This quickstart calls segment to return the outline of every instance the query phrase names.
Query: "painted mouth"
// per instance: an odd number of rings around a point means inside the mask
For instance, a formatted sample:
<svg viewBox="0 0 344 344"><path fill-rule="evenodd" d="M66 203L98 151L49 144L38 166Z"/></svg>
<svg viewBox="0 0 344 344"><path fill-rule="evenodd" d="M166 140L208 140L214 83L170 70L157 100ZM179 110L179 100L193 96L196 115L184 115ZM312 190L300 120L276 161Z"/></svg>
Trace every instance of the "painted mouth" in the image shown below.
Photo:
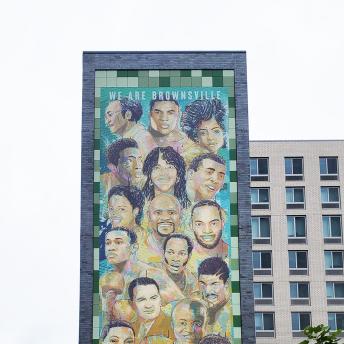
<svg viewBox="0 0 344 344"><path fill-rule="evenodd" d="M179 270L181 265L169 265L170 270L175 271L173 272L178 272L178 270Z"/></svg>
<svg viewBox="0 0 344 344"><path fill-rule="evenodd" d="M113 224L119 224L122 220L122 218L120 217L114 216L116 217L112 217L111 220Z"/></svg>
<svg viewBox="0 0 344 344"><path fill-rule="evenodd" d="M154 313L154 309L150 310L145 310L144 313L150 315Z"/></svg>
<svg viewBox="0 0 344 344"><path fill-rule="evenodd" d="M206 295L206 299L211 302L217 301L217 295L215 294L208 294L210 295Z"/></svg>
<svg viewBox="0 0 344 344"><path fill-rule="evenodd" d="M207 188L212 192L216 191L216 190L215 186L211 185L206 185Z"/></svg>
<svg viewBox="0 0 344 344"><path fill-rule="evenodd" d="M201 236L202 240L206 242L210 242L214 241L215 237L215 235L211 234L213 235L203 235Z"/></svg>

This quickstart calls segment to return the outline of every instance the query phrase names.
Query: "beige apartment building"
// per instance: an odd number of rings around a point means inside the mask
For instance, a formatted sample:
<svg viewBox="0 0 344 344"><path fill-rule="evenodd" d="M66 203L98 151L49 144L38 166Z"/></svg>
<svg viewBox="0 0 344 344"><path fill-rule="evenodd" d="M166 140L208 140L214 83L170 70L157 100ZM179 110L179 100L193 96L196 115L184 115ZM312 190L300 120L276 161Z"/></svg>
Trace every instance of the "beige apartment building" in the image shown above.
<svg viewBox="0 0 344 344"><path fill-rule="evenodd" d="M344 141L250 141L250 155L252 224L255 310L255 320L257 343L270 344L298 343L302 340L303 328L308 325L328 324L333 328L344 328L344 315L343 234L342 221L344 194Z"/></svg>

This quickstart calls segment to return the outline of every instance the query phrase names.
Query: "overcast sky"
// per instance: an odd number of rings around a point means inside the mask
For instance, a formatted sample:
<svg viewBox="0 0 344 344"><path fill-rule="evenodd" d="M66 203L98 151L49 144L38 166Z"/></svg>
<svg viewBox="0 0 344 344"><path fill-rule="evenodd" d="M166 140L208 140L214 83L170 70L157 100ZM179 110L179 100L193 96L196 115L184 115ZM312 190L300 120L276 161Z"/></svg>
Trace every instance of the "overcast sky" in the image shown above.
<svg viewBox="0 0 344 344"><path fill-rule="evenodd" d="M80 163L82 72L82 51L151 50L247 50L250 139L343 139L344 21L344 2L340 0L323 1L309 0L234 1L226 0L173 1L143 0L119 1L112 0L30 1L11 0L0 2L1 65L0 88L1 106L1 158L0 181L1 185L0 240L1 283L0 306L0 341L4 343L65 344L77 342L78 334Z"/></svg>

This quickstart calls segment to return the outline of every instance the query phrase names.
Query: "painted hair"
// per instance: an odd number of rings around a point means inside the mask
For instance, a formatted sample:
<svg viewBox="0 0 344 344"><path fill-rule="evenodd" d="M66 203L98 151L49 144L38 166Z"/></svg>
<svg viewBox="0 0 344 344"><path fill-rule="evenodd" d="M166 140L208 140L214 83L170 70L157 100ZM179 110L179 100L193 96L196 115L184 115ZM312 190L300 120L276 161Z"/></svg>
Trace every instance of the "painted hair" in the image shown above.
<svg viewBox="0 0 344 344"><path fill-rule="evenodd" d="M174 186L174 195L178 200L182 207L185 208L190 204L186 191L186 180L185 176L186 172L186 166L184 160L179 153L176 152L172 147L168 146L169 147L157 147L152 150L147 156L144 162L143 167L143 172L147 179L145 184L143 188L143 192L147 199L151 200L155 197L154 186L151 177L153 169L158 163L159 155L161 154L163 159L169 164L173 165L177 172L177 180Z"/></svg>
<svg viewBox="0 0 344 344"><path fill-rule="evenodd" d="M187 236L183 234L179 233L172 233L166 238L163 244L163 252L165 252L167 244L169 240L174 238L178 239L182 239L186 241L187 243L187 248L189 257L193 249L193 244L191 239Z"/></svg>
<svg viewBox="0 0 344 344"><path fill-rule="evenodd" d="M110 201L111 197L117 195L125 197L130 203L133 209L137 208L139 210L138 213L135 218L135 224L140 225L143 213L144 201L144 196L141 190L134 186L126 186L118 185L111 188L108 194L108 201Z"/></svg>
<svg viewBox="0 0 344 344"><path fill-rule="evenodd" d="M221 335L215 334L208 334L200 340L199 344L231 344L228 338L220 336Z"/></svg>
<svg viewBox="0 0 344 344"><path fill-rule="evenodd" d="M126 111L130 111L132 115L130 121L133 121L138 122L141 117L143 112L141 103L138 101L129 99L128 97L124 97L119 100L121 107L121 112L124 119Z"/></svg>
<svg viewBox="0 0 344 344"><path fill-rule="evenodd" d="M120 152L127 148L138 148L138 145L136 141L132 139L128 138L123 138L125 139L120 139L110 144L107 148L106 155L108 163L115 164L113 165L118 166L118 164L120 156Z"/></svg>
<svg viewBox="0 0 344 344"><path fill-rule="evenodd" d="M194 101L190 104L185 107L185 111L182 115L181 120L181 125L182 129L187 135L191 140L196 141L197 137L197 131L202 122L203 121L207 121L214 118L222 130L225 131L224 120L226 110L220 100L216 98L212 99L199 99Z"/></svg>
<svg viewBox="0 0 344 344"><path fill-rule="evenodd" d="M204 275L218 275L221 280L225 283L226 283L229 277L229 268L226 262L220 258L218 257L210 257L202 261L198 268L198 278L201 274Z"/></svg>
<svg viewBox="0 0 344 344"><path fill-rule="evenodd" d="M128 292L130 300L133 301L134 297L134 288L139 286L154 285L155 285L159 293L160 291L159 287L157 283L154 279L147 277L140 277L131 281L128 288Z"/></svg>
<svg viewBox="0 0 344 344"><path fill-rule="evenodd" d="M119 328L123 327L131 329L135 338L135 332L133 328L128 322L121 320L112 320L114 321L110 321L108 324L104 326L102 330L101 337L102 341L104 341L110 331L111 328Z"/></svg>
<svg viewBox="0 0 344 344"><path fill-rule="evenodd" d="M217 208L218 211L220 216L221 220L223 220L222 217L222 210L220 206L216 201L210 200L201 200L192 207L191 213L191 217L192 217L195 209L198 208L205 206L210 206Z"/></svg>
<svg viewBox="0 0 344 344"><path fill-rule="evenodd" d="M150 110L151 112L156 102L165 101L170 101L174 103L179 107L179 103L178 102L175 98L173 94L174 93L166 92L160 92L157 94L157 98L151 100L150 103Z"/></svg>
<svg viewBox="0 0 344 344"><path fill-rule="evenodd" d="M198 156L193 159L190 164L189 169L195 171L195 172L198 170L199 166L203 160L208 159L212 160L212 161L216 162L225 166L225 162L224 159L217 155L213 153L206 153Z"/></svg>
<svg viewBox="0 0 344 344"><path fill-rule="evenodd" d="M137 243L137 237L136 233L132 230L124 227L114 227L110 226L107 228L100 234L99 239L99 259L102 260L106 258L105 251L105 242L107 234L113 231L121 231L126 233L129 239L130 243L130 245Z"/></svg>

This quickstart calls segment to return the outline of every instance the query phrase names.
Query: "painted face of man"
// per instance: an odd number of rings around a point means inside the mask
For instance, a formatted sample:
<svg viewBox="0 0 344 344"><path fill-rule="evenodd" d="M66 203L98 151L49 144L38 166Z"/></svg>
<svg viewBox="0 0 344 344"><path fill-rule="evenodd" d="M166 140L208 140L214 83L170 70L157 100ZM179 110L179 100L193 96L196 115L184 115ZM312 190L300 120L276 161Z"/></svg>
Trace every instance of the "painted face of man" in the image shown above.
<svg viewBox="0 0 344 344"><path fill-rule="evenodd" d="M127 148L121 151L118 163L117 169L119 177L129 183L136 179L141 177L142 175L143 160L141 152L137 148L131 147L132 148Z"/></svg>
<svg viewBox="0 0 344 344"><path fill-rule="evenodd" d="M221 217L220 211L214 206L204 205L205 206L198 207L194 209L192 217L192 226L197 242L202 246L209 249L215 248L218 244L221 238L224 222Z"/></svg>
<svg viewBox="0 0 344 344"><path fill-rule="evenodd" d="M147 321L156 319L159 315L161 307L161 298L159 292L157 288L153 283L148 285L140 285L134 288L133 293L133 298L134 306L137 312L137 315L142 319Z"/></svg>
<svg viewBox="0 0 344 344"><path fill-rule="evenodd" d="M226 285L222 279L216 274L212 275L203 275L201 274L198 279L200 288L202 295L203 300L208 303L209 308L213 308L218 306L225 302L227 293L226 289Z"/></svg>
<svg viewBox="0 0 344 344"><path fill-rule="evenodd" d="M224 165L210 159L204 159L198 167L197 171L193 172L192 177L196 196L196 200L214 199L217 192L223 187L226 169Z"/></svg>
<svg viewBox="0 0 344 344"><path fill-rule="evenodd" d="M108 202L109 216L113 227L123 227L131 229L135 226L135 217L139 211L136 207L134 210L128 199L124 196L118 195L113 195Z"/></svg>
<svg viewBox="0 0 344 344"><path fill-rule="evenodd" d="M210 152L215 153L223 146L224 142L224 138L223 131L215 119L216 118L212 118L206 121L202 121L197 131L197 136L199 144Z"/></svg>
<svg viewBox="0 0 344 344"><path fill-rule="evenodd" d="M130 242L127 232L119 230L114 230L116 231L111 231L106 235L105 240L105 251L106 257L109 263L115 265L122 263L129 260L131 251Z"/></svg>
<svg viewBox="0 0 344 344"><path fill-rule="evenodd" d="M160 194L153 199L150 204L148 214L149 220L149 224L150 228L157 232L160 236L165 237L170 234L174 232L176 228L178 228L180 224L180 208L178 205L177 201L173 196L164 194Z"/></svg>
<svg viewBox="0 0 344 344"><path fill-rule="evenodd" d="M134 334L132 329L127 327L111 327L104 341L104 344L134 344L135 339Z"/></svg>
<svg viewBox="0 0 344 344"><path fill-rule="evenodd" d="M181 238L172 238L168 240L164 254L165 261L167 270L173 274L179 274L183 272L187 263L189 257L188 254L188 246L186 240Z"/></svg>
<svg viewBox="0 0 344 344"><path fill-rule="evenodd" d="M151 175L151 179L155 188L156 194L161 193L173 193L174 189L177 179L177 170L173 165L168 163L163 159L160 153L158 161L156 166L154 166Z"/></svg>
<svg viewBox="0 0 344 344"><path fill-rule="evenodd" d="M120 101L117 100L112 102L107 106L105 113L105 123L109 128L112 133L117 133L119 132L127 125L128 121L126 118L124 118L121 112L121 106Z"/></svg>
<svg viewBox="0 0 344 344"><path fill-rule="evenodd" d="M153 106L150 113L151 117L151 124L152 128L158 132L163 135L167 135L176 128L179 116L179 106L172 101L156 101Z"/></svg>
<svg viewBox="0 0 344 344"><path fill-rule="evenodd" d="M198 343L201 338L206 334L206 312L205 307L201 307L198 303L195 303L190 305L184 304L177 305L173 313L173 322L174 334L176 338L176 343L190 344L194 344Z"/></svg>

